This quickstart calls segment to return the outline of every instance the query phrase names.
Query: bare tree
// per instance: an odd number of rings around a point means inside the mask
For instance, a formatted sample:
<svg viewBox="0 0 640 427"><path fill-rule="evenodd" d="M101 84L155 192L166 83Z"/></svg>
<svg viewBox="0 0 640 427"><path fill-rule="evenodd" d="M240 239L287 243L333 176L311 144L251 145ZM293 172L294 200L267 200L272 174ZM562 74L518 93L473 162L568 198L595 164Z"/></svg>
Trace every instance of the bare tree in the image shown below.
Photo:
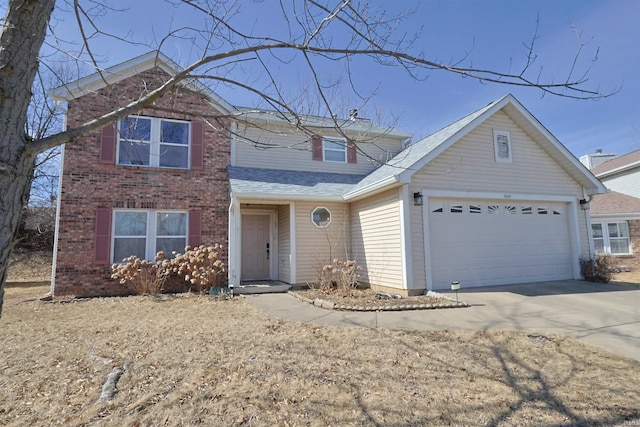
<svg viewBox="0 0 640 427"><path fill-rule="evenodd" d="M414 45L416 37L405 34L402 25L405 15L391 16L350 0L281 0L277 4L280 20L269 24L267 33L261 34L251 26L243 28L235 18L241 11L241 0L165 0L167 4L201 16L202 24L169 29L151 48L160 49L169 42L188 40L192 61L158 88L142 94L137 100L77 127L46 135L26 126L35 76L42 59L39 55L49 28L54 28L47 39L48 50L53 47L87 63L100 73L101 52L94 51L93 41L99 37L110 37L114 42L123 43L130 38L128 34L115 34L101 29L99 17L118 12L105 1L93 0L48 0L9 0L0 36L0 226L0 311L9 257L13 248L23 206L27 204L32 176L40 153L94 132L106 125L148 106L186 80L198 79L206 83L227 85L254 94L257 106L268 108L300 130L307 132L302 112L296 107L295 99L285 97L288 82L277 75L276 68L293 62L305 69L321 107L318 111L329 117L337 117L326 92L333 83L322 77L324 67L338 63L344 68L344 84L365 104L375 92L360 88L352 70L364 64L368 67L396 67L404 70L410 78L422 79L431 72L442 71L486 82L535 88L549 94L575 98L597 98L608 95L586 87L589 65L582 72L571 66L564 81L543 81L539 69L534 69L536 55L530 42L521 71L515 72L466 67L463 62L445 63L427 58ZM72 52L61 38L56 38L55 23L49 23L55 6L57 11L75 19L83 41ZM335 128L339 131L343 122L335 119ZM250 75L244 82L235 76Z"/></svg>

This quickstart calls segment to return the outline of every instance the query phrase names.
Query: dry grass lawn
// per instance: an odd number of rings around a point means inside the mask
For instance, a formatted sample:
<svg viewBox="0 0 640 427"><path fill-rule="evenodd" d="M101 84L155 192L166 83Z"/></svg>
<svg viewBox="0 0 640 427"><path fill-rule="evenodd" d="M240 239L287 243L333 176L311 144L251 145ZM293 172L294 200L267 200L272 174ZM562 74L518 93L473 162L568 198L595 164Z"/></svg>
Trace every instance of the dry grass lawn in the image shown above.
<svg viewBox="0 0 640 427"><path fill-rule="evenodd" d="M457 332L451 331L413 333L374 329L324 327L273 320L262 315L242 298L219 302L208 297L153 298L149 297L110 298L75 301L42 302L30 299L49 290L43 287L9 287L0 332L0 425L143 426L209 425L213 426L482 425L506 426L521 425L636 425L640 423L640 363L615 356L571 339L555 336L530 336L518 333ZM125 368L114 400L98 403L104 381L115 366Z"/></svg>

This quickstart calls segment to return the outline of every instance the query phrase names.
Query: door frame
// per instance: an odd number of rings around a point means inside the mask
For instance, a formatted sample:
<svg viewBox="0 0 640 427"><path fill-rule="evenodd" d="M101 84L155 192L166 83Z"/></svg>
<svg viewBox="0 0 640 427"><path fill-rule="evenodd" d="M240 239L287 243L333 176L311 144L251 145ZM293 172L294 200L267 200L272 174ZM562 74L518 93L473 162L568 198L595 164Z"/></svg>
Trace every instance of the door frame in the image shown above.
<svg viewBox="0 0 640 427"><path fill-rule="evenodd" d="M578 197L547 195L518 194L483 192L469 192L449 191L421 189L424 196L424 202L422 208L422 212L425 262L426 274L426 290L433 290L433 280L431 260L431 242L429 219L430 211L429 206L430 198L440 198L490 200L546 202L567 203L567 211L572 263L573 274L573 278L577 280L581 279L580 272L579 257L581 253L581 243L580 222L578 216L579 210L577 206L578 201Z"/></svg>
<svg viewBox="0 0 640 427"><path fill-rule="evenodd" d="M278 243L277 239L278 221L277 211L266 209L243 209L240 213L239 241L238 242L240 256L238 262L240 281L242 281L242 238L242 217L246 215L268 215L270 219L269 224L269 246L270 250L269 257L269 280L278 280L278 267L277 263L278 257Z"/></svg>

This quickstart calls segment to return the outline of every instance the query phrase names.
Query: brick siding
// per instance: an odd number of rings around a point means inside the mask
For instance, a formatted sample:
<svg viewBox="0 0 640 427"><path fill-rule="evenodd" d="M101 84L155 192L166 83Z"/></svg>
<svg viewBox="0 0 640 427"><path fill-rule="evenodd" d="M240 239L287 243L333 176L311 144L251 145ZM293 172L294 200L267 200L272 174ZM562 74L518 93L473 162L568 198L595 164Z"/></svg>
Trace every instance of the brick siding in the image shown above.
<svg viewBox="0 0 640 427"><path fill-rule="evenodd" d="M632 255L611 256L616 260L616 265L626 267L627 271L632 271L636 272L640 271L640 220L629 220L628 222L631 245L631 249Z"/></svg>
<svg viewBox="0 0 640 427"><path fill-rule="evenodd" d="M172 110L171 114L157 109L145 109L137 114L186 120L203 120L211 122L214 126L205 125L204 151L204 169L184 170L114 165L99 163L100 143L100 131L65 145L60 204L60 213L54 295L74 295L79 297L120 295L129 294L133 291L110 278L110 265L98 265L94 262L96 217L97 208L119 208L189 210L198 209L202 211L202 244L220 243L228 247L228 231L229 180L227 170L230 160L230 137L224 126L206 118L217 112L202 96L181 87L155 103L156 107ZM137 99L140 95L157 87L168 78L167 74L156 68L126 79L116 85L80 97L69 102L67 124L70 129ZM227 254L225 250L222 260L227 264ZM182 290L178 284L172 290Z"/></svg>

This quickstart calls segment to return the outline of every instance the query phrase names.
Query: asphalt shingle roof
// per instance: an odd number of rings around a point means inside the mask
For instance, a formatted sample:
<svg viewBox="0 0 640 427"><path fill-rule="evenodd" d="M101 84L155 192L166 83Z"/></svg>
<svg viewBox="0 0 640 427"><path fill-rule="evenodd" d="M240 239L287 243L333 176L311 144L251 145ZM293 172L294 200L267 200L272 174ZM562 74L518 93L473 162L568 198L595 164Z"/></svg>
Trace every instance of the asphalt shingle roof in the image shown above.
<svg viewBox="0 0 640 427"><path fill-rule="evenodd" d="M230 166L228 170L230 179L231 191L238 195L263 195L308 198L340 198L364 177L363 175L281 170Z"/></svg>
<svg viewBox="0 0 640 427"><path fill-rule="evenodd" d="M590 214L608 214L631 213L640 213L640 199L635 197L613 191L610 191L609 193L598 195L594 197L590 204Z"/></svg>
<svg viewBox="0 0 640 427"><path fill-rule="evenodd" d="M635 163L640 162L640 150L634 151L607 161L595 167L591 170L593 174L597 176L608 172L621 167Z"/></svg>

